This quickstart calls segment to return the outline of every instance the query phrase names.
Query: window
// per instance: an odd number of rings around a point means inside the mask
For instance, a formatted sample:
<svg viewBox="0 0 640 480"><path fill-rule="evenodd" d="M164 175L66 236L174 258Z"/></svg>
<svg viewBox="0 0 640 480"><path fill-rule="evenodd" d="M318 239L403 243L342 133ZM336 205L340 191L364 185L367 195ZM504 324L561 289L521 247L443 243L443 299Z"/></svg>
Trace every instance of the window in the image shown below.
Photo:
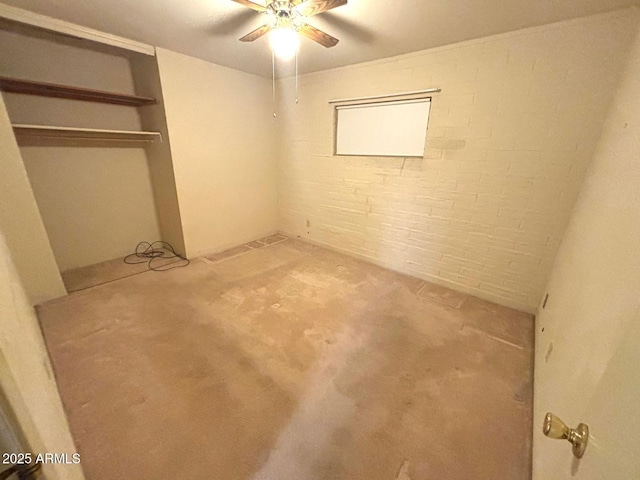
<svg viewBox="0 0 640 480"><path fill-rule="evenodd" d="M422 157L424 153L430 107L430 98L417 98L419 99L395 100L380 102L336 105L336 134L335 151L336 155L389 156Z"/></svg>

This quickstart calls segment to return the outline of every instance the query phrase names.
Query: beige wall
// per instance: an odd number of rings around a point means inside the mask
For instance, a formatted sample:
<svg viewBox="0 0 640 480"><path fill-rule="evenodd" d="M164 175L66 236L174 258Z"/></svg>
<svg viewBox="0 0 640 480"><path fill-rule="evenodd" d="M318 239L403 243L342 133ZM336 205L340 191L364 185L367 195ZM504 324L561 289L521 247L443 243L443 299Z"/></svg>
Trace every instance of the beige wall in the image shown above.
<svg viewBox="0 0 640 480"><path fill-rule="evenodd" d="M205 252L222 250L276 231L277 205L274 126L271 105L271 88L268 80L163 49L157 49L157 54L183 229L187 254L192 257Z"/></svg>
<svg viewBox="0 0 640 480"><path fill-rule="evenodd" d="M93 148L21 147L25 165L59 268L63 271L121 257L132 252L139 241L152 241L161 239L156 218L152 188L144 150L123 148Z"/></svg>
<svg viewBox="0 0 640 480"><path fill-rule="evenodd" d="M33 453L66 453L70 455L76 452L54 378L53 373L35 314L26 296L15 269L2 233L0 231L0 387L11 407L10 415L17 421ZM47 464L43 467L48 480L79 480L84 478L81 467L76 465Z"/></svg>
<svg viewBox="0 0 640 480"><path fill-rule="evenodd" d="M605 124L602 135L556 259L547 289L549 296L546 308L540 309L537 320L536 346L534 421L534 480L574 478L569 451L544 438L540 430L544 413L552 411L574 426L581 421L592 425L592 445L587 451L580 471L585 473L602 452L615 446L608 441L615 438L627 446L627 453L636 456L624 458L623 452L608 452L612 457L607 459L612 468L607 474L611 478L637 478L638 469L637 446L640 436L637 430L610 432L606 425L619 425L626 428L638 422L625 416L618 407L625 399L606 397L609 403L597 405L607 413L602 424L594 424L586 409L598 389L612 358L628 332L639 332L635 326L640 320L640 163L640 34L636 38L626 71ZM628 398L627 406L635 405L633 413L637 419L637 397L633 402ZM618 380L617 390L624 391L624 377ZM640 361L635 333L635 362ZM585 475L578 478L605 478ZM635 475L617 473L634 471ZM613 458L618 458L622 463L616 464Z"/></svg>
<svg viewBox="0 0 640 480"><path fill-rule="evenodd" d="M161 132L163 142L155 142L146 149L150 160L148 164L162 239L172 245L177 252L184 254L185 250L184 239L170 146L170 139L167 128L163 96L156 57L140 55L131 60L131 66L137 94L152 97L157 100L157 105L147 106L139 110L141 123L143 130Z"/></svg>
<svg viewBox="0 0 640 480"><path fill-rule="evenodd" d="M131 252L140 240L152 241L160 239L159 230L145 151L133 148L22 147L21 152L59 267L62 271L119 257ZM69 44L0 30L0 74L55 83L68 84L123 93L135 93L128 58L105 52L100 52ZM140 120L136 108L5 93L5 98L12 123L24 123L127 130L140 130Z"/></svg>
<svg viewBox="0 0 640 480"><path fill-rule="evenodd" d="M50 244L13 133L2 96L0 97L0 229L5 232L6 240L12 252L15 264L30 299L34 304L65 295L66 291L62 282Z"/></svg>
<svg viewBox="0 0 640 480"><path fill-rule="evenodd" d="M280 81L279 223L280 230L364 257L382 265L530 312L535 310L592 153L635 26L633 11L624 11L496 36L404 56L301 76L299 104L295 104L293 78ZM434 95L424 159L349 157L333 157L333 111L327 100L416 90L441 86L442 93Z"/></svg>

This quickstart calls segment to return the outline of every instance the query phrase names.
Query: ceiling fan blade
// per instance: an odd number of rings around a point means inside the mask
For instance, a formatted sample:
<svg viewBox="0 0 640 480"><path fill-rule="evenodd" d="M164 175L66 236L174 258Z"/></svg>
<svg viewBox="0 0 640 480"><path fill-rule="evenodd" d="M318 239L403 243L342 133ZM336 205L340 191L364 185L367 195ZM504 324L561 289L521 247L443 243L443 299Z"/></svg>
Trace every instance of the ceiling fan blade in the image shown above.
<svg viewBox="0 0 640 480"><path fill-rule="evenodd" d="M231 0L233 1L240 4L259 12L265 12L266 10L267 9L263 6L249 0Z"/></svg>
<svg viewBox="0 0 640 480"><path fill-rule="evenodd" d="M334 47L339 41L338 39L310 25L306 24L299 28L299 33L320 44L328 48Z"/></svg>
<svg viewBox="0 0 640 480"><path fill-rule="evenodd" d="M294 8L303 16L310 17L324 12L347 4L349 0L306 0Z"/></svg>
<svg viewBox="0 0 640 480"><path fill-rule="evenodd" d="M373 29L365 26L361 22L347 18L339 13L327 12L322 15L322 19L336 34L340 34L340 37L345 36L366 44L370 44L376 39L377 35Z"/></svg>
<svg viewBox="0 0 640 480"><path fill-rule="evenodd" d="M273 28L269 25L264 25L258 28L241 38L240 37L240 41L247 42L255 41L257 39L264 35L272 29Z"/></svg>

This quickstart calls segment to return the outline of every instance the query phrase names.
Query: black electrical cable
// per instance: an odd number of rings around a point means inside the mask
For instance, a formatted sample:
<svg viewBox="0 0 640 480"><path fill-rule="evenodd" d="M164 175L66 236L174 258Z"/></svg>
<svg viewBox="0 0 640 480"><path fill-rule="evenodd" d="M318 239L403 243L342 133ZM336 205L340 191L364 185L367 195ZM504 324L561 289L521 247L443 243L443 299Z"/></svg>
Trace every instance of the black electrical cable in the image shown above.
<svg viewBox="0 0 640 480"><path fill-rule="evenodd" d="M124 263L133 264L147 263L149 270L158 271L165 271L177 268L185 267L190 264L190 260L176 253L173 247L168 242L160 241L156 241L151 243L144 241L138 244L135 249L135 253L127 255L124 259ZM174 262L164 263L161 265L157 265L160 258L166 260L178 257L180 260ZM156 265L153 264L155 260Z"/></svg>

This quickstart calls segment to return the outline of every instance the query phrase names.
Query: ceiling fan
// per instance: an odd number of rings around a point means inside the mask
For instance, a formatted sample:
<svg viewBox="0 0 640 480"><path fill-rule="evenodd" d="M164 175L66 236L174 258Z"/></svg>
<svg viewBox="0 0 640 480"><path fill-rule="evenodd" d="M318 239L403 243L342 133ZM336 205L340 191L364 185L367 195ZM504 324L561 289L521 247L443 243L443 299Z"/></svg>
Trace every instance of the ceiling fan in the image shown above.
<svg viewBox="0 0 640 480"><path fill-rule="evenodd" d="M268 0L266 6L254 2L250 0L232 0L236 2L268 16L268 22L241 38L240 41L247 42L252 42L274 29L287 29L297 32L327 48L334 47L340 40L306 23L307 18L347 4L349 0Z"/></svg>

